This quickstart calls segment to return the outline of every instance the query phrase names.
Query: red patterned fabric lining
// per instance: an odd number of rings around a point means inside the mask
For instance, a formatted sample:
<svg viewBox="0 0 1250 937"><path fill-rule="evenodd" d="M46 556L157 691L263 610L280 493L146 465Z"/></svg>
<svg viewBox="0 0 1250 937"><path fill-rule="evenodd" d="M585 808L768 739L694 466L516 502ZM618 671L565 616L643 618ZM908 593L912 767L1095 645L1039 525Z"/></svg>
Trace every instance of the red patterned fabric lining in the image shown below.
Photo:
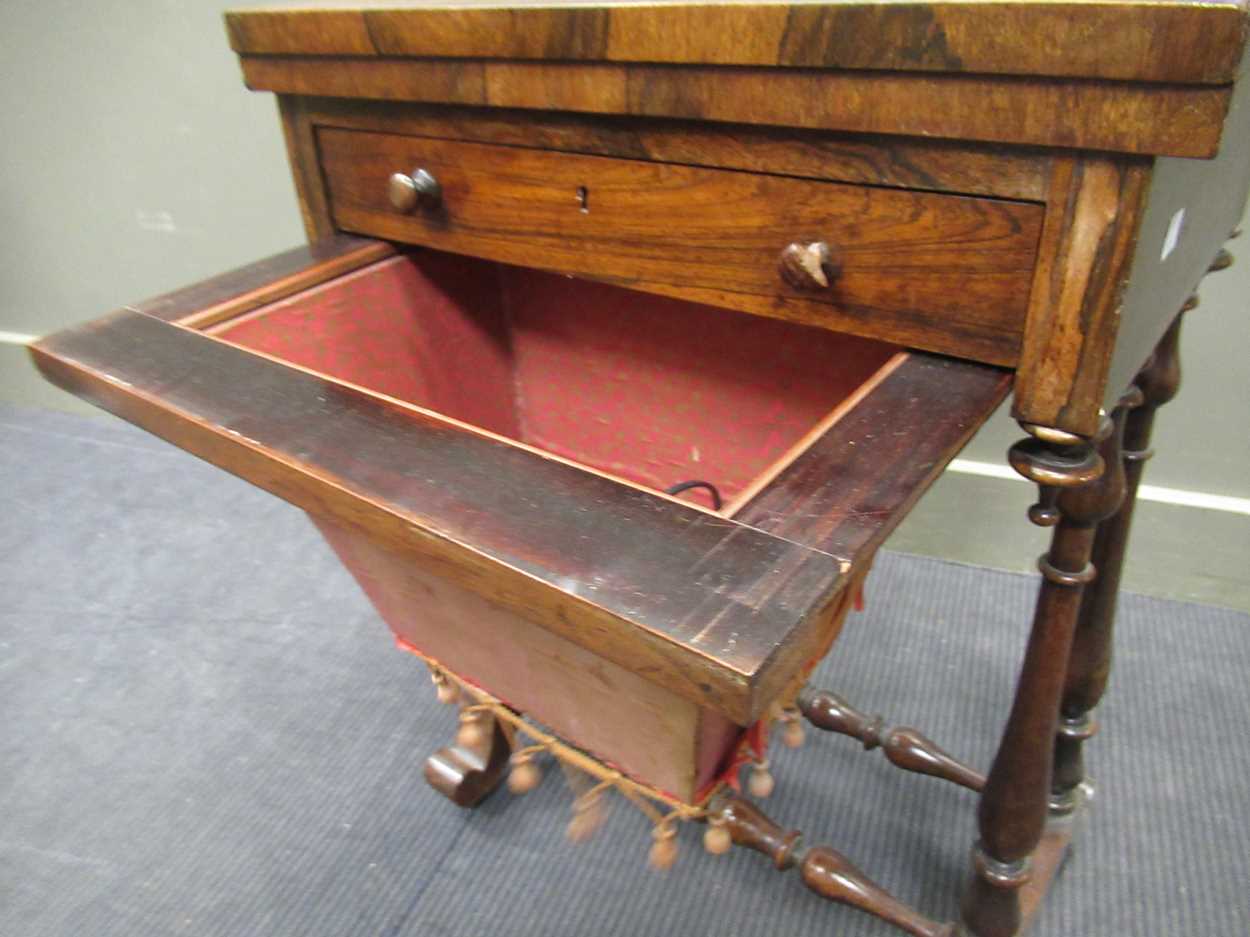
<svg viewBox="0 0 1250 937"><path fill-rule="evenodd" d="M893 346L818 329L549 274L428 251L392 258L228 322L216 330L223 338L324 374L408 401L658 490L695 478L713 482L728 501L744 489L892 355ZM708 493L695 489L683 496L709 505Z"/></svg>

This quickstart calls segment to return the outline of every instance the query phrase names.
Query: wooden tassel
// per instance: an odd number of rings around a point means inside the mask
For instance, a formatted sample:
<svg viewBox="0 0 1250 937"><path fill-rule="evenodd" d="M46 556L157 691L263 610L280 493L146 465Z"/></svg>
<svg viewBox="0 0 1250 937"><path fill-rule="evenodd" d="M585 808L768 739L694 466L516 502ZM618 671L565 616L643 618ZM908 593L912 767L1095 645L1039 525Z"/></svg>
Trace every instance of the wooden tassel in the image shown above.
<svg viewBox="0 0 1250 937"><path fill-rule="evenodd" d="M540 783L542 776L541 769L534 762L532 753L521 752L512 757L512 764L508 779L508 789L515 794L523 794L532 790Z"/></svg>
<svg viewBox="0 0 1250 937"><path fill-rule="evenodd" d="M760 799L766 799L772 792L775 785L774 779L768 769L770 764L764 759L753 764L748 783L748 789L751 795Z"/></svg>
<svg viewBox="0 0 1250 937"><path fill-rule="evenodd" d="M703 844L706 851L713 855L721 855L727 852L732 846L732 839L724 818L716 814L708 818L707 827L703 835Z"/></svg>
<svg viewBox="0 0 1250 937"><path fill-rule="evenodd" d="M654 840L650 850L648 860L651 867L663 871L672 867L676 860L678 854L677 831L674 824L667 822L662 822L655 827L652 834Z"/></svg>
<svg viewBox="0 0 1250 937"><path fill-rule="evenodd" d="M585 842L602 826L605 816L603 807L597 792L585 797L578 798L574 803L573 815L566 830L567 839L575 843Z"/></svg>
<svg viewBox="0 0 1250 937"><path fill-rule="evenodd" d="M456 702L460 696L459 688L456 683L449 679L441 670L431 667L431 679L436 688L436 695L440 704L450 704Z"/></svg>
<svg viewBox="0 0 1250 937"><path fill-rule="evenodd" d="M782 719L784 726L782 736L783 742L788 748L795 749L800 748L805 742L805 733L798 710L788 709L783 712Z"/></svg>
<svg viewBox="0 0 1250 937"><path fill-rule="evenodd" d="M457 745L464 748L476 748L486 742L486 732L483 725L483 721L478 712L470 710L466 710L461 713L460 724L456 738Z"/></svg>

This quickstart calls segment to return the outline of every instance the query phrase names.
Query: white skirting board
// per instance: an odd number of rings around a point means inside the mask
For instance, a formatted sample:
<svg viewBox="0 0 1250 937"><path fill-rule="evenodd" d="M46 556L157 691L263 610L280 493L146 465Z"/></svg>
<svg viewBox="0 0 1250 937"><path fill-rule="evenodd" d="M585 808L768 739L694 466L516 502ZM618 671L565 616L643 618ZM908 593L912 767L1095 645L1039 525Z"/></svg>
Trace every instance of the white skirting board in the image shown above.
<svg viewBox="0 0 1250 937"><path fill-rule="evenodd" d="M1250 515L1250 499L1168 487L1143 484L1138 488L1138 499L1162 503L1246 515ZM1022 481L1027 481L1009 466L957 458L950 463L949 471L968 475Z"/></svg>

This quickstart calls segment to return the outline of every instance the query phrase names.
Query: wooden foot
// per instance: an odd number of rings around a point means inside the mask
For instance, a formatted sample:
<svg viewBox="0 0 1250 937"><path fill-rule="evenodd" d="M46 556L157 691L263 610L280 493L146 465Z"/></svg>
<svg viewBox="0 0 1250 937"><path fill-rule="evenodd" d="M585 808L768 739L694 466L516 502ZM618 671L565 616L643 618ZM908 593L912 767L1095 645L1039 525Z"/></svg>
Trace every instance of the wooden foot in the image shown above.
<svg viewBox="0 0 1250 937"><path fill-rule="evenodd" d="M474 807L499 786L507 773L511 744L499 721L487 712L477 716L477 731L470 733L460 732L455 743L436 752L427 759L423 775L432 787L461 807Z"/></svg>
<svg viewBox="0 0 1250 937"><path fill-rule="evenodd" d="M711 820L729 833L732 842L768 856L780 870L798 866L804 885L822 897L870 913L916 937L950 937L954 927L927 918L874 883L841 854L831 848L820 846L801 849L801 835L796 831L786 831L772 821L747 800L736 796L725 796L716 803Z"/></svg>
<svg viewBox="0 0 1250 937"><path fill-rule="evenodd" d="M860 741L866 750L881 747L890 763L905 770L946 780L979 792L985 784L985 776L949 755L917 730L907 727L898 727L886 730L883 716L870 717L851 706L846 700L834 693L806 687L798 696L798 709L814 727L848 736Z"/></svg>
<svg viewBox="0 0 1250 937"><path fill-rule="evenodd" d="M1084 588L1096 575L1089 561L1097 524L1117 511L1123 492L1119 472L1104 472L1105 465L1119 465L1120 435L1111 418L1105 418L1093 445L1079 437L1046 428L1025 426L1032 436L1011 448L1011 465L1042 487L1042 501L1029 512L1033 522L1055 527L1050 550L1038 561L1043 576L1030 637L1008 721L978 807L979 841L973 849L974 876L962 903L963 927L975 937L1011 937L1019 932L1024 920L1023 896L1035 872L1031 862L1046 829L1053 760L1053 744L1067 668Z"/></svg>

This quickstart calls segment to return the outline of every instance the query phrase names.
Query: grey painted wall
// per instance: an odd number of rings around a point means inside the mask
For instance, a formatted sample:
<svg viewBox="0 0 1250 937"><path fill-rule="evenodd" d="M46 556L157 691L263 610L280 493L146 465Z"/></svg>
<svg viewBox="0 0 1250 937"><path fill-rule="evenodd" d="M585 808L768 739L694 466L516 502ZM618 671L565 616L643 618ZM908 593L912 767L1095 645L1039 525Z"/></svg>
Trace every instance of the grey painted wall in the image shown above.
<svg viewBox="0 0 1250 937"><path fill-rule="evenodd" d="M3 195L6 249L0 255L0 329L40 334L152 293L160 292L299 243L302 233L272 96L246 92L219 17L224 3L132 0L124 3L8 0L0 6L0 35L5 37L0 113L5 115Z"/></svg>
<svg viewBox="0 0 1250 937"><path fill-rule="evenodd" d="M41 334L297 244L303 238L273 98L244 90L219 17L224 4L202 0L132 0L122 3L9 0L0 6L0 35L5 36L0 101L8 132L0 143L6 168L0 190L6 237L0 257L0 332ZM1149 483L1250 499L1250 330L1246 321L1250 287L1250 235L1236 246L1245 256L1234 270L1208 280L1201 308L1189 316L1185 329L1186 384L1182 397L1159 419L1159 456L1149 468ZM1250 608L1250 516L1148 504L1142 506L1130 587ZM948 475L892 542L895 547L1008 568L1029 569L1042 541L1022 518L1031 493L1023 483ZM77 408L75 400L39 382L18 345L0 343L0 398L38 406ZM997 464L1019 431L1000 413L974 441L964 457Z"/></svg>

